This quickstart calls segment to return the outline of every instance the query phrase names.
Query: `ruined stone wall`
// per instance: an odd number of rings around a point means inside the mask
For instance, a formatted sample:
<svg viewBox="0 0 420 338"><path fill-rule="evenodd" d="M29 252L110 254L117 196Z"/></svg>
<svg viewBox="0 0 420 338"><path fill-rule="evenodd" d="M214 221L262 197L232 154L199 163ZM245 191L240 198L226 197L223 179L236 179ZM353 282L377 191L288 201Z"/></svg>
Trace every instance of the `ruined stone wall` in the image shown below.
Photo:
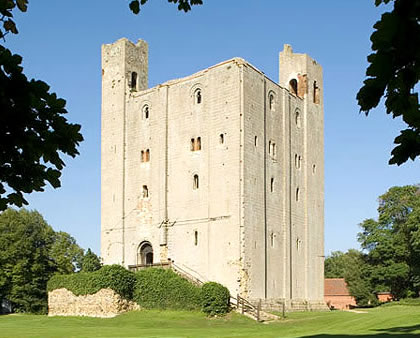
<svg viewBox="0 0 420 338"><path fill-rule="evenodd" d="M86 295L76 296L70 291L61 287L48 293L48 316L83 316L107 318L114 317L119 314L128 311L141 309L138 304L124 299L114 291L110 289L103 289L92 295Z"/></svg>

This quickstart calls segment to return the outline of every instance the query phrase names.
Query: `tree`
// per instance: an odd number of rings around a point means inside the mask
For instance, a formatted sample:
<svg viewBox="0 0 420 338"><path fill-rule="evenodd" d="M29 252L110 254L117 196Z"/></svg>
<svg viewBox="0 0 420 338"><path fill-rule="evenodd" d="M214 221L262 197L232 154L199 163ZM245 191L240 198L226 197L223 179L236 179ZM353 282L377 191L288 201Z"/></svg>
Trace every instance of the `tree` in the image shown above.
<svg viewBox="0 0 420 338"><path fill-rule="evenodd" d="M202 5L204 1L200 0L168 0L169 4L170 3L178 4L178 10L186 12L190 11L194 5ZM142 5L146 4L148 0L132 0L129 5L129 7L134 14L138 14Z"/></svg>
<svg viewBox="0 0 420 338"><path fill-rule="evenodd" d="M0 299L7 298L12 304L14 310L20 312L46 313L47 307L47 293L46 288L47 282L54 273L70 273L76 270L75 262L79 259L83 251L71 236L64 232L56 232L49 226L38 212L34 211L8 209L0 214Z"/></svg>
<svg viewBox="0 0 420 338"><path fill-rule="evenodd" d="M46 313L46 283L54 271L54 265L49 256L49 250L53 242L53 230L47 224L39 213L35 212L30 212L25 210L17 211L9 209L3 212L0 216L0 298L6 298L12 303L13 307L16 311L41 313Z"/></svg>
<svg viewBox="0 0 420 338"><path fill-rule="evenodd" d="M38 80L28 80L23 73L22 62L22 57L0 45L0 109L1 113L0 118L0 211L4 210L10 205L22 206L28 204L23 194L35 191L43 191L47 182L54 188L60 187L60 176L65 164L60 155L64 154L74 157L79 154L77 147L83 140L80 130L80 125L69 123L64 116L68 112L65 108L65 100L57 97L56 93L50 93L50 88L45 82ZM16 8L22 12L26 12L28 7L28 0L0 0L0 39L4 39L9 33L18 34L18 30L13 18L12 11ZM195 5L201 5L203 0L167 0L178 5L178 9L187 12ZM129 7L133 13L138 14L142 5L146 4L147 0L131 0Z"/></svg>
<svg viewBox="0 0 420 338"><path fill-rule="evenodd" d="M82 262L81 271L86 272L91 272L99 270L102 266L102 264L99 257L93 252L92 252L89 247L83 258Z"/></svg>
<svg viewBox="0 0 420 338"><path fill-rule="evenodd" d="M386 113L392 114L393 118L401 116L408 128L401 131L400 135L395 138L394 143L398 145L392 150L392 156L388 163L400 165L409 159L413 160L420 155L420 107L418 97L418 92L413 92L420 79L420 0L394 0L394 5L393 11L384 13L379 21L374 24L375 31L371 35L373 53L368 56L369 67L366 72L367 78L357 95L357 99L361 110L368 115L369 111L378 105L383 96L385 99ZM391 0L375 0L375 5L388 4Z"/></svg>
<svg viewBox="0 0 420 338"><path fill-rule="evenodd" d="M386 193L379 197L378 220L368 219L360 224L362 231L357 235L362 248L367 252L367 262L370 267L370 281L377 291L389 291L398 298L409 296L418 295L420 287L420 191L418 186L391 187Z"/></svg>
<svg viewBox="0 0 420 338"><path fill-rule="evenodd" d="M348 284L349 292L355 298L358 305L366 305L377 302L374 293L374 288L370 282L370 267L367 263L365 255L359 251L354 249L350 249L345 253L338 251L333 252L325 261L325 278L344 278Z"/></svg>
<svg viewBox="0 0 420 338"><path fill-rule="evenodd" d="M13 53L5 47L0 45L0 187L0 211L5 210L8 205L21 206L28 203L22 194L37 191L43 191L47 181L55 188L59 187L61 172L65 165L60 155L64 154L74 157L79 154L77 147L83 138L80 132L80 125L69 123L64 116L67 112L65 108L66 101L49 92L50 88L45 82L38 80L28 80L23 73L23 69L21 65L22 57ZM24 13L27 9L28 0L0 0L0 22L4 23L0 30L0 38L4 38L8 33L18 34L18 30L12 19L12 10L16 7Z"/></svg>
<svg viewBox="0 0 420 338"><path fill-rule="evenodd" d="M53 240L53 244L50 250L50 256L54 263L55 264L57 273L62 274L69 274L81 269L82 263L84 260L83 249L78 246L75 240L72 236L65 232L60 231L55 233Z"/></svg>

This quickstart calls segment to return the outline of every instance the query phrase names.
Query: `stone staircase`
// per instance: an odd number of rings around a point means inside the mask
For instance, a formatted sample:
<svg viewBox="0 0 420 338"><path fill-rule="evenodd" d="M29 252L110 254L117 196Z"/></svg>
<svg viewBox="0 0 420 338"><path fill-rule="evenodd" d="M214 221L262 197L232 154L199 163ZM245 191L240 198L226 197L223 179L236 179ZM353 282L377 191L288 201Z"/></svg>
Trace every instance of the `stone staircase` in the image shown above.
<svg viewBox="0 0 420 338"><path fill-rule="evenodd" d="M230 302L232 307L236 312L246 316L259 322L267 322L274 321L280 319L280 317L271 313L262 310L261 307L262 302L259 299L257 306L240 296L238 294L236 298L231 296Z"/></svg>

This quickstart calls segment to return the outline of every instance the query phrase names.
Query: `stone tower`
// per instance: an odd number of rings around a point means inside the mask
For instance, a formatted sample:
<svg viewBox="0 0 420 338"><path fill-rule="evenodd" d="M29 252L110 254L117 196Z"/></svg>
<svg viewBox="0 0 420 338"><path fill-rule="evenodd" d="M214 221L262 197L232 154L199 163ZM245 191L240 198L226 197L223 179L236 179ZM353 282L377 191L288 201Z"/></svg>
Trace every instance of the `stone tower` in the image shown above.
<svg viewBox="0 0 420 338"><path fill-rule="evenodd" d="M117 263L129 267L171 262L176 267L202 281L214 280L226 285L234 296L238 293L251 301L262 299L266 307L275 308L283 301L291 308L323 308L323 123L322 68L306 54L295 54L287 44L280 54L280 76L278 85L242 58L234 58L184 78L170 81L147 89L147 44L143 41L134 44L125 39L102 47L102 205L101 254L106 264Z"/></svg>
<svg viewBox="0 0 420 338"><path fill-rule="evenodd" d="M135 45L126 39L122 39L112 45L102 45L102 108L101 131L101 186L101 250L110 252L110 259L106 262L111 263L125 264L125 221L124 216L126 212L125 205L125 190L126 168L124 159L126 148L126 103L129 99L130 89L146 90L148 86L148 48L147 43L141 40ZM115 241L105 244L109 247L104 248L104 234L112 232Z"/></svg>

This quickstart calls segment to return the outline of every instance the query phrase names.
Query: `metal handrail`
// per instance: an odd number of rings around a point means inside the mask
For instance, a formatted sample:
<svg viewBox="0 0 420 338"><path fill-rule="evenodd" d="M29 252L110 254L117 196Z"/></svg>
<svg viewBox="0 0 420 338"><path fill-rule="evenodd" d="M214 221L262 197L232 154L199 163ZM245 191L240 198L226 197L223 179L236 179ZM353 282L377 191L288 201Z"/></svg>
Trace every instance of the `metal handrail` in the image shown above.
<svg viewBox="0 0 420 338"><path fill-rule="evenodd" d="M205 283L198 278L192 275L186 271L182 268L175 264L176 263L171 262L170 264L172 269L176 272L177 272L185 278L189 280L193 283L200 286L204 284Z"/></svg>

